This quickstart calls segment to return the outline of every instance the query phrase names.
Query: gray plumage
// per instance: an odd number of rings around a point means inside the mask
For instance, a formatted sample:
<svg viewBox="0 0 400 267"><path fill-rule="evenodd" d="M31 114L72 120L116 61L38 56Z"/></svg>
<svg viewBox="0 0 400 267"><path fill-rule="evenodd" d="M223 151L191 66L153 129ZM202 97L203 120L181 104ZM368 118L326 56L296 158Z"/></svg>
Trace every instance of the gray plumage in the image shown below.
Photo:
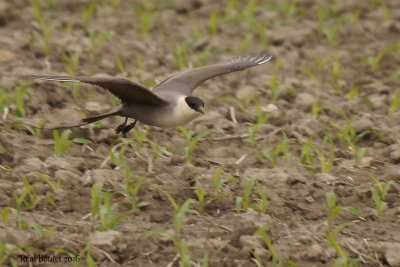
<svg viewBox="0 0 400 267"><path fill-rule="evenodd" d="M205 81L214 77L233 72L239 71L266 63L273 57L269 55L261 55L257 56L245 56L233 58L216 64L187 70L176 74L161 83L151 90L140 84L128 79L120 78L75 76L71 77L65 76L42 76L40 75L32 76L32 79L67 82L82 82L98 86L108 90L121 100L121 105L113 109L106 113L86 118L82 120L82 124L71 126L68 127L81 126L111 116L119 115L126 117L125 122L117 128L117 132L121 132L125 134L135 126L137 120L145 124L162 127L168 127L185 124L203 113L204 102L198 97L190 96L194 89ZM127 118L134 118L134 123L127 125ZM68 128L64 126L56 128Z"/></svg>

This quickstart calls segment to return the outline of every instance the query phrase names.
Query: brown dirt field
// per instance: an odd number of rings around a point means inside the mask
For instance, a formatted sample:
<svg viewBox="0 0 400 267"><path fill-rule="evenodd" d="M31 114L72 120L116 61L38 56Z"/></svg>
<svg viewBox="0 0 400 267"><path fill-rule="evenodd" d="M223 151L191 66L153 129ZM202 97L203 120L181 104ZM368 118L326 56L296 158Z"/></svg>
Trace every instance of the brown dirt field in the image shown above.
<svg viewBox="0 0 400 267"><path fill-rule="evenodd" d="M237 1L177 0L166 1L78 0L36 1L0 1L0 126L0 206L3 214L0 223L0 262L5 266L71 266L71 262L51 263L23 262L21 255L61 256L79 266L203 266L207 254L208 266L258 266L295 266L400 266L400 2L396 0L376 1L288 1ZM199 139L191 160L185 157L189 142L177 128L161 129L140 124L124 139L113 131L124 118L110 118L95 124L72 129L70 138L83 138L91 142L82 146L77 139L64 155L55 156L53 132L25 127L20 123L50 126L76 123L83 117L105 111L117 103L109 93L93 86L31 81L25 75L105 75L127 77L151 87L184 68L215 63L233 56L268 52L274 56L273 61L258 67L213 79L200 86L194 93L206 101L206 114L184 126L194 134L210 130L209 134ZM125 215L114 227L102 228L91 191L96 182L103 182L103 197L108 196L115 209L107 217ZM183 215L181 231L175 231L177 214L168 200L167 193L180 205L192 198L190 209ZM195 183L202 185L208 193L204 212L200 212ZM140 184L137 194L129 199L126 182ZM246 188L252 181L256 183L249 195L250 207L237 202L245 199ZM262 226L273 244L268 246L256 233ZM328 192L335 192L337 208L327 208ZM220 186L212 185L219 173L222 178ZM334 236L335 229L345 223L350 223ZM43 2L39 11L32 8L35 3ZM328 223L329 212L334 218Z"/></svg>

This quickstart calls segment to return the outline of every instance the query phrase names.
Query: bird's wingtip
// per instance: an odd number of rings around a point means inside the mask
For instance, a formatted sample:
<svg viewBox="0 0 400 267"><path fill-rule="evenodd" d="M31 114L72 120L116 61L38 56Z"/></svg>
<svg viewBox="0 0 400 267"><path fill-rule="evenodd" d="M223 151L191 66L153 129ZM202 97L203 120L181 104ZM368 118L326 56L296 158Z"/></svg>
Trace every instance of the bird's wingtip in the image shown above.
<svg viewBox="0 0 400 267"><path fill-rule="evenodd" d="M260 58L256 60L257 64L260 65L265 63L271 60L272 59L272 55L268 54L261 56Z"/></svg>

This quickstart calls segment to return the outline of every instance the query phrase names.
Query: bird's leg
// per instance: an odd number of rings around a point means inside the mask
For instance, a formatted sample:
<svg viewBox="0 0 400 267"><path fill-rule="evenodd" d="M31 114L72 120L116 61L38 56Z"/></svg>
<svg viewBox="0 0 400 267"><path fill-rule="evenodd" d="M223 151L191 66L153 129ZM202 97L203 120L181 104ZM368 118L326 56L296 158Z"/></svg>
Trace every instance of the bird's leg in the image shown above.
<svg viewBox="0 0 400 267"><path fill-rule="evenodd" d="M127 134L130 130L132 130L136 125L137 121L135 118L134 122L133 122L130 124L126 126L122 129L122 133L125 138Z"/></svg>
<svg viewBox="0 0 400 267"><path fill-rule="evenodd" d="M123 131L127 124L128 117L125 117L125 121L120 125L117 127L115 131L117 134L123 132Z"/></svg>

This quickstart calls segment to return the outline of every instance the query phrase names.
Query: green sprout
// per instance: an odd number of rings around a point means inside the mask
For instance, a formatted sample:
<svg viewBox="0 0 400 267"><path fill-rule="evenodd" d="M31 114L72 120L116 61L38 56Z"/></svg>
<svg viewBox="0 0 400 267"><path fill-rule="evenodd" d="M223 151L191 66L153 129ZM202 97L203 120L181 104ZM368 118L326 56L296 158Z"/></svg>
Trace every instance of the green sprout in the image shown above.
<svg viewBox="0 0 400 267"><path fill-rule="evenodd" d="M92 222L100 221L100 231L105 231L110 229L114 229L118 223L128 215L126 212L122 213L116 213L117 207L118 209L118 204L112 204L111 201L112 193L103 191L103 184L97 180L96 183L92 186L91 193L91 214Z"/></svg>
<svg viewBox="0 0 400 267"><path fill-rule="evenodd" d="M194 202L192 199L188 199L181 205L178 204L169 193L159 188L160 193L162 193L167 199L170 204L173 208L175 214L173 219L174 229L173 233L170 232L163 229L159 229L148 232L145 236L147 237L149 236L158 235L166 237L170 239L179 253L181 261L180 262L180 266L184 267L183 266L187 267L191 266L190 254L189 254L187 241L182 237L182 233L183 221L185 214L189 212L196 212L190 209L190 205Z"/></svg>
<svg viewBox="0 0 400 267"><path fill-rule="evenodd" d="M212 131L209 129L204 129L199 132L195 134L190 130L182 126L178 126L177 128L186 140L188 143L186 147L185 148L185 157L186 161L191 163L193 158L193 154L195 149L196 148L199 141L209 135Z"/></svg>
<svg viewBox="0 0 400 267"><path fill-rule="evenodd" d="M386 208L388 204L384 201L390 188L394 183L394 181L390 180L384 183L380 182L375 175L371 174L369 176L374 183L374 187L371 187L372 199L374 203L375 207L375 209L373 210L376 217L379 217Z"/></svg>
<svg viewBox="0 0 400 267"><path fill-rule="evenodd" d="M22 181L25 187L24 188L24 192L23 190L22 194L17 197L16 198L16 207L19 212L23 207L24 207L32 212L44 197L42 196L38 196L34 191L35 187L35 183L30 184L27 178L26 177L22 177Z"/></svg>
<svg viewBox="0 0 400 267"><path fill-rule="evenodd" d="M243 194L240 196L236 197L235 204L235 208L237 212L241 211L245 212L249 209L251 209L264 213L267 211L269 203L265 193L262 188L256 180L252 179L248 181L247 182L243 190ZM259 198L257 202L252 202L251 199L251 195L254 190L254 186L256 186L256 192Z"/></svg>
<svg viewBox="0 0 400 267"><path fill-rule="evenodd" d="M71 130L67 129L62 132L61 135L59 134L58 130L53 130L54 147L54 151L57 156L61 156L63 155L69 150L73 143L73 141L69 139L70 133L71 135Z"/></svg>
<svg viewBox="0 0 400 267"><path fill-rule="evenodd" d="M283 140L278 144L274 146L271 150L263 150L258 154L262 157L268 159L271 163L273 167L275 167L277 162L277 160L280 156L284 159L288 161L290 161L292 157L290 151L290 141L287 137L285 133L283 136Z"/></svg>

